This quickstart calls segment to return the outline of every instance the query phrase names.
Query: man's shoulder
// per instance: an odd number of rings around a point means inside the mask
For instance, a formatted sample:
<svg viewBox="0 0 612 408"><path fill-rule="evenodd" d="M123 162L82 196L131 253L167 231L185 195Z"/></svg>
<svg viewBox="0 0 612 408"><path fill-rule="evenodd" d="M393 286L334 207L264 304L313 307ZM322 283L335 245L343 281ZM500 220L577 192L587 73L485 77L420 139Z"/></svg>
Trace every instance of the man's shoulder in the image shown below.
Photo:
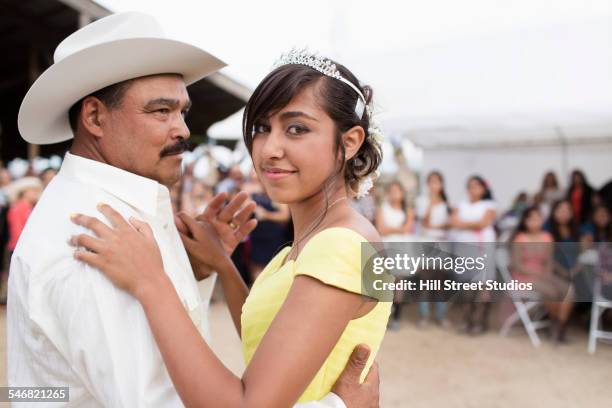
<svg viewBox="0 0 612 408"><path fill-rule="evenodd" d="M66 243L72 231L76 231L76 227L70 220L70 215L79 212L88 212L94 210L96 205L101 200L101 190L71 180L59 179L53 181L44 191L31 213L14 252L26 260L41 259L50 256L55 256L53 248L58 247L60 243Z"/></svg>

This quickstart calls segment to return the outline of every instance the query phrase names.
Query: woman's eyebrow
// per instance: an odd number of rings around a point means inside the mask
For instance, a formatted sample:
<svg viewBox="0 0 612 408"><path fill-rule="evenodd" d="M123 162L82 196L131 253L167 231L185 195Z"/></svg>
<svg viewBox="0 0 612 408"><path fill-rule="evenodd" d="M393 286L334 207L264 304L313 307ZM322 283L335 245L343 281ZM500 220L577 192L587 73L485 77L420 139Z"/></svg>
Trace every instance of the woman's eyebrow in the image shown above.
<svg viewBox="0 0 612 408"><path fill-rule="evenodd" d="M280 116L281 119L289 119L297 117L304 117L311 120L316 121L317 121L317 119L303 112L299 111L289 111L287 112L283 112Z"/></svg>

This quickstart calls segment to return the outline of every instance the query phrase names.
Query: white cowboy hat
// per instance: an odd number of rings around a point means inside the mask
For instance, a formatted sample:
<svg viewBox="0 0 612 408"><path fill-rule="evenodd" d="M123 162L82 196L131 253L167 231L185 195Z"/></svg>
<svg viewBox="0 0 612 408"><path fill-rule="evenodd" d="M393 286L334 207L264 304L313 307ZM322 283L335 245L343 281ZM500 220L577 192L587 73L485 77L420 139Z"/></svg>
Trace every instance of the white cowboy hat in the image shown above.
<svg viewBox="0 0 612 408"><path fill-rule="evenodd" d="M31 86L21 105L18 117L18 124L21 136L28 142L36 144L49 144L71 139L73 135L69 124L68 113L71 106L82 98L102 88L126 80L154 74L173 73L182 75L187 86L217 71L227 64L196 46L167 38L158 22L152 16L138 12L128 12L108 16L92 23L73 33L59 44L54 53L54 62Z"/></svg>
<svg viewBox="0 0 612 408"><path fill-rule="evenodd" d="M17 200L22 192L29 189L33 189L42 190L43 186L41 180L36 177L24 177L14 181L8 185L3 188L8 197L11 203Z"/></svg>

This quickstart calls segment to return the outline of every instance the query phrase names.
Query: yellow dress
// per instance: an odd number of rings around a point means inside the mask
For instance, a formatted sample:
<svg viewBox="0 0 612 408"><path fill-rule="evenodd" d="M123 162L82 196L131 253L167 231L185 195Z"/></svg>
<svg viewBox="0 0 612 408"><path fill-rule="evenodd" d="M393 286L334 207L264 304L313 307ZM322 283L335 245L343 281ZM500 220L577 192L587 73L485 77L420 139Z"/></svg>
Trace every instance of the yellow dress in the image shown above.
<svg viewBox="0 0 612 408"><path fill-rule="evenodd" d="M316 278L326 284L351 292L361 294L361 243L368 241L362 236L351 229L335 227L323 230L311 238L306 244L296 260L291 260L280 266L291 248L284 248L271 260L256 280L243 306L241 318L242 336L242 345L245 361L249 363L262 339L286 298L295 276L306 275ZM301 396L299 402L319 400L329 392L345 366L355 346L362 343L368 344L372 352L361 379L363 380L376 355L383 338L391 308L391 302L380 302L367 314L357 319L351 320L335 346L312 381Z"/></svg>

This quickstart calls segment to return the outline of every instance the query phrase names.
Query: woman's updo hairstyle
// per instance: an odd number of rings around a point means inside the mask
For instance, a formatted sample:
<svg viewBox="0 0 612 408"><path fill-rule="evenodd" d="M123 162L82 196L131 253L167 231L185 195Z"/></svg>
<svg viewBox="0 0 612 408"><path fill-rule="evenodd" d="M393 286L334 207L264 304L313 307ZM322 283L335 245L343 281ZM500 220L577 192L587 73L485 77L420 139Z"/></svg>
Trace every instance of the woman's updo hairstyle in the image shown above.
<svg viewBox="0 0 612 408"><path fill-rule="evenodd" d="M321 107L335 123L336 130L335 145L335 154L340 156L340 160L344 162L345 150L341 138L342 134L355 126L361 126L364 130L365 136L364 141L355 155L347 161L344 167L344 180L355 193L359 182L376 171L382 160L382 152L379 144L370 133L370 116L369 109L365 109L360 118L355 109L360 97L352 87L338 79L326 75L308 66L299 64L287 64L279 67L270 72L257 87L246 105L243 120L243 132L244 140L249 152L252 152L253 135L255 126L260 121L272 115L282 109L298 94L308 86L315 85L315 94ZM341 76L356 86L362 93L365 98L366 105L370 105L372 98L372 89L368 86L361 86L358 80L346 67L330 60L335 65Z"/></svg>

